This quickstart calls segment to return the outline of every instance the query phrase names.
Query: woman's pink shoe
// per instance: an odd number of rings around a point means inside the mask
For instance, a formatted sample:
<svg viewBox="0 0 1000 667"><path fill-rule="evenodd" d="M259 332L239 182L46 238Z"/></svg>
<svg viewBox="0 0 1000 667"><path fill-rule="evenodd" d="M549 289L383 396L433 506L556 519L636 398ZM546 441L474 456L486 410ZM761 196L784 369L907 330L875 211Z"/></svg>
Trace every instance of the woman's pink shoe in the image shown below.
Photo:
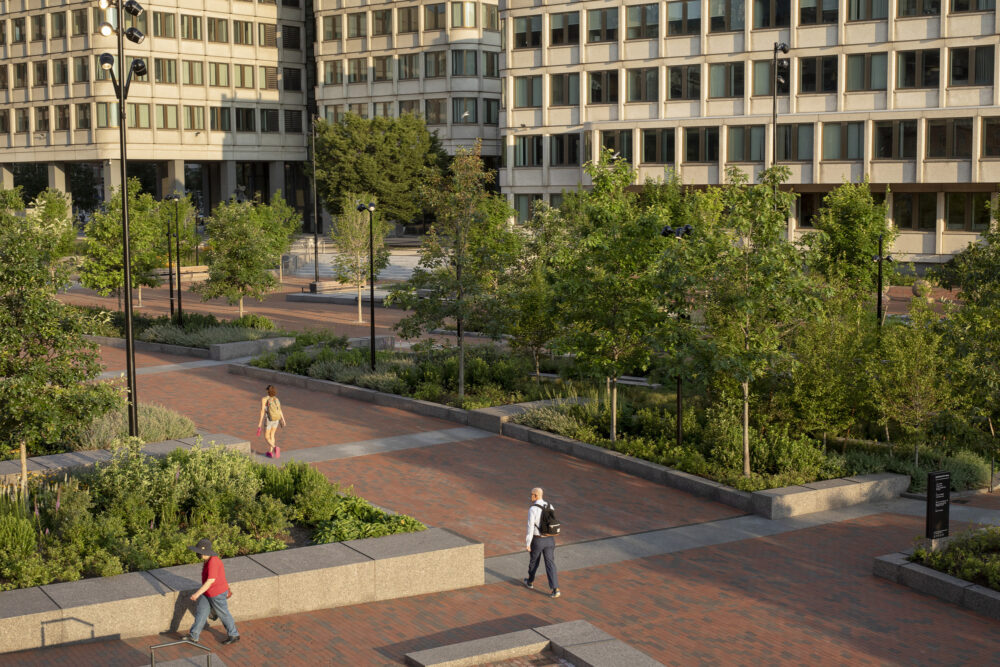
<svg viewBox="0 0 1000 667"><path fill-rule="evenodd" d="M272 458L272 454L269 450L266 454L266 455L268 458Z"/></svg>
<svg viewBox="0 0 1000 667"><path fill-rule="evenodd" d="M275 458L280 458L281 454L280 446L275 448L275 454L276 452Z"/></svg>

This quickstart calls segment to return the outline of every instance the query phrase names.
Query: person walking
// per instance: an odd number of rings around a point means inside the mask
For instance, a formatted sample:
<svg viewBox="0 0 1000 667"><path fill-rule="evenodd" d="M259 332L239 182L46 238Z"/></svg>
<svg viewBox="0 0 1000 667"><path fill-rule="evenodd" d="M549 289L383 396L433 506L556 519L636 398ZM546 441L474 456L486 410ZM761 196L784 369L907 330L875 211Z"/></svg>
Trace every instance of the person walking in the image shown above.
<svg viewBox="0 0 1000 667"><path fill-rule="evenodd" d="M196 545L187 547L201 556L204 562L202 572L202 586L189 599L197 603L194 622L189 633L183 638L197 643L211 611L221 619L229 637L221 644L229 645L239 641L240 637L233 618L228 609L227 599L230 594L223 563L212 547L211 541L207 538L202 538Z"/></svg>
<svg viewBox="0 0 1000 667"><path fill-rule="evenodd" d="M284 427L286 423L276 389L273 385L267 385L266 394L261 400L261 407L258 426L258 436L264 424L264 436L269 448L266 456L280 459L280 448L276 446L275 435L279 424Z"/></svg>
<svg viewBox="0 0 1000 667"><path fill-rule="evenodd" d="M534 588L533 583L540 561L544 557L546 575L551 589L550 597L557 598L561 595L558 584L558 578L554 555L555 547L555 539L553 535L543 534L540 530L543 509L551 505L543 499L543 489L536 487L531 490L531 499L532 503L529 508L529 512L526 539L526 549L530 554L528 576L523 581L524 586L530 589Z"/></svg>

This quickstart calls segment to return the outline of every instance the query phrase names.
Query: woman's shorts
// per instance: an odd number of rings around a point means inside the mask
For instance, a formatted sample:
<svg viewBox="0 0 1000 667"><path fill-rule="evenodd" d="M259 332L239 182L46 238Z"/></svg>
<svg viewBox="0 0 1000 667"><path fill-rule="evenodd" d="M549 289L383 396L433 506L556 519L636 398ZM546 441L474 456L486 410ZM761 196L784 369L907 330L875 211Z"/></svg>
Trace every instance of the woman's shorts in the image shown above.
<svg viewBox="0 0 1000 667"><path fill-rule="evenodd" d="M266 430L276 429L279 425L279 420L270 421L269 419L265 421Z"/></svg>

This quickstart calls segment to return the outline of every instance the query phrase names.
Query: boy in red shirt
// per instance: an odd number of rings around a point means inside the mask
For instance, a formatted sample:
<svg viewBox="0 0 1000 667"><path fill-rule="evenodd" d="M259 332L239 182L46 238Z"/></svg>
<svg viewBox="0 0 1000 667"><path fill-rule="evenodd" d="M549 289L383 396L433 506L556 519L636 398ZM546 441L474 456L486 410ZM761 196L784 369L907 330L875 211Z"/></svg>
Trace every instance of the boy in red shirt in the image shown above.
<svg viewBox="0 0 1000 667"><path fill-rule="evenodd" d="M201 556L204 563L202 571L202 586L189 598L197 603L194 624L185 639L197 643L211 610L221 619L228 635L227 639L221 644L228 645L239 641L240 637L234 621L228 609L227 599L229 590L225 575L224 565L218 555L212 549L211 541L204 537L195 545L188 548Z"/></svg>

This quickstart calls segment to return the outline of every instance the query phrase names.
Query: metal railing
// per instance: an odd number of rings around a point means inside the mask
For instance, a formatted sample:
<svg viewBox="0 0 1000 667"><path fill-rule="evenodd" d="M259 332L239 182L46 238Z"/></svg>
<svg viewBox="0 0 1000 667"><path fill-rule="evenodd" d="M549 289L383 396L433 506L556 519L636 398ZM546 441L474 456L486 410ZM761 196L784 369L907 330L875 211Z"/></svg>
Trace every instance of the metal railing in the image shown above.
<svg viewBox="0 0 1000 667"><path fill-rule="evenodd" d="M156 649L185 644L191 645L207 652L207 667L211 667L212 663L212 650L194 641L185 639L181 640L150 646L150 663L151 667L155 667L156 663L155 654Z"/></svg>

